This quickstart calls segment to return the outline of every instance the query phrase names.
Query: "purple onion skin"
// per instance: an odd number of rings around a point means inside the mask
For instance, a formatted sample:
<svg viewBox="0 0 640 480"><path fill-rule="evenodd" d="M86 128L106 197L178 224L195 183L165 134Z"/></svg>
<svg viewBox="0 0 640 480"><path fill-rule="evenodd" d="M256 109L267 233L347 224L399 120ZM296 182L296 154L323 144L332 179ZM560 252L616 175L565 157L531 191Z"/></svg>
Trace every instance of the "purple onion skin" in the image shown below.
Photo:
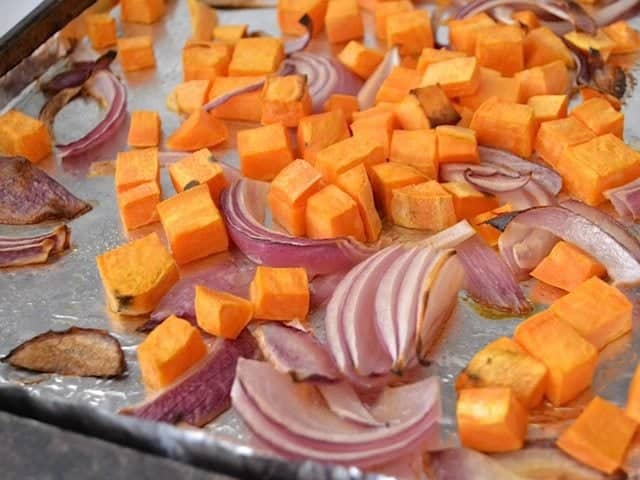
<svg viewBox="0 0 640 480"><path fill-rule="evenodd" d="M108 69L117 55L116 51L110 50L94 61L79 62L72 64L71 69L57 75L47 82L41 84L41 90L47 94L55 94L65 89L82 86L96 71Z"/></svg>

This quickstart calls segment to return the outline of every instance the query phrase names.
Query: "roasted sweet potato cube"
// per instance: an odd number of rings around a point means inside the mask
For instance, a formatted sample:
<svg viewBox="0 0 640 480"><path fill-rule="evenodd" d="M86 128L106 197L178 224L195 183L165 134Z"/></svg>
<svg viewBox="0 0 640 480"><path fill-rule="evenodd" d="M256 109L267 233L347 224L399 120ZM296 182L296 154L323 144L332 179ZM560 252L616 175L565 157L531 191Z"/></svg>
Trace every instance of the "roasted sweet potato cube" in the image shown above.
<svg viewBox="0 0 640 480"><path fill-rule="evenodd" d="M429 129L431 125L419 101L415 95L409 94L399 103L395 104L394 113L395 113L396 121L400 128L404 130L422 130Z"/></svg>
<svg viewBox="0 0 640 480"><path fill-rule="evenodd" d="M479 64L497 71L506 76L511 76L524 69L524 49L523 45L524 35L520 27L505 25L489 27L477 36L475 51L475 55L478 59Z"/></svg>
<svg viewBox="0 0 640 480"><path fill-rule="evenodd" d="M552 312L548 310L530 317L515 328L514 340L531 355L546 365L548 369L548 381L546 391L546 396L553 405L558 406L564 405L574 399L583 391L591 385L597 360L598 352L595 346L586 340L567 323L560 319Z"/></svg>
<svg viewBox="0 0 640 480"><path fill-rule="evenodd" d="M608 101L600 97L595 97L586 101L572 110L571 115L572 116L583 123L598 136L610 133L622 138L624 125L624 115L612 107Z"/></svg>
<svg viewBox="0 0 640 480"><path fill-rule="evenodd" d="M487 195L477 190L468 183L454 182L442 183L442 187L452 195L456 216L459 220L472 218L481 213L495 209L499 207L499 201L495 196Z"/></svg>
<svg viewBox="0 0 640 480"><path fill-rule="evenodd" d="M535 118L531 107L502 101L497 98L493 97L482 104L475 112L471 122L470 128L475 131L478 144L506 150L527 159L532 153L536 130Z"/></svg>
<svg viewBox="0 0 640 480"><path fill-rule="evenodd" d="M276 123L281 123L287 127L297 127L301 118L311 114L312 107L311 98L308 91L307 83L307 79L305 75L294 74L296 75L276 76L267 77L262 93L262 113L261 124L266 125Z"/></svg>
<svg viewBox="0 0 640 480"><path fill-rule="evenodd" d="M542 122L537 134L535 146L536 151L547 163L556 168L560 161L566 148L583 143L587 142L595 137L592 131L579 121L572 117L551 121Z"/></svg>
<svg viewBox="0 0 640 480"><path fill-rule="evenodd" d="M453 20L448 23L450 44L453 50L464 52L468 55L475 55L476 40L480 32L487 28L495 26L495 22L485 12L477 15L460 20Z"/></svg>
<svg viewBox="0 0 640 480"><path fill-rule="evenodd" d="M457 401L456 412L459 436L463 446L486 452L506 452L520 449L523 445L527 430L528 420L528 412L517 399L511 388L499 387L489 388L471 388L462 390Z"/></svg>
<svg viewBox="0 0 640 480"><path fill-rule="evenodd" d="M229 134L226 124L203 109L197 109L167 138L166 143L167 147L172 150L183 151L195 151L203 148L215 146L226 141Z"/></svg>
<svg viewBox="0 0 640 480"><path fill-rule="evenodd" d="M427 68L420 83L421 87L436 85L440 86L449 98L471 95L476 92L480 84L480 69L476 57L462 57L443 61L434 64Z"/></svg>
<svg viewBox="0 0 640 480"><path fill-rule="evenodd" d="M137 356L144 384L149 388L155 390L161 389L171 384L206 355L207 349L199 331L187 321L175 316L170 316L153 330L137 348Z"/></svg>
<svg viewBox="0 0 640 480"><path fill-rule="evenodd" d="M592 98L603 98L608 101L615 110L620 111L622 108L622 103L618 98L611 94L602 91L597 89L586 86L579 87L579 92L583 102L585 102Z"/></svg>
<svg viewBox="0 0 640 480"><path fill-rule="evenodd" d="M286 34L298 36L306 33L305 27L300 24L300 20L305 14L311 19L312 25L312 35L314 36L323 30L325 17L328 5L328 0L279 0L277 8L278 12L278 21L281 31Z"/></svg>
<svg viewBox="0 0 640 480"><path fill-rule="evenodd" d="M149 24L155 23L158 20L164 15L165 7L164 0L121 0L121 18L123 22Z"/></svg>
<svg viewBox="0 0 640 480"><path fill-rule="evenodd" d="M269 37L258 37L254 38L244 38L239 40L235 46L229 67L229 76L237 76L266 75L275 72L279 67L284 57L283 43L280 39Z"/></svg>
<svg viewBox="0 0 640 480"><path fill-rule="evenodd" d="M315 164L316 156L319 151L342 140L350 137L349 129L341 110L337 110L308 116L301 119L298 126L297 135L298 147L300 155L311 164Z"/></svg>
<svg viewBox="0 0 640 480"><path fill-rule="evenodd" d="M41 161L51 153L52 149L52 144L50 135L48 130L44 123L21 112L16 110L11 110L0 116L0 153L9 156L22 156L34 163Z"/></svg>
<svg viewBox="0 0 640 480"><path fill-rule="evenodd" d="M308 315L310 299L308 277L304 268L278 268L258 266L253 280L250 287L250 295L254 310L254 317L263 320L286 321L304 321Z"/></svg>
<svg viewBox="0 0 640 480"><path fill-rule="evenodd" d="M443 61L467 56L464 52L455 51L444 49L438 49L430 47L425 47L420 54L416 68L422 75L430 65Z"/></svg>
<svg viewBox="0 0 640 480"><path fill-rule="evenodd" d="M391 218L394 224L407 228L425 230L439 231L449 227L457 222L452 197L437 181L431 180L423 183L401 187L392 190L391 209Z"/></svg>
<svg viewBox="0 0 640 480"><path fill-rule="evenodd" d="M159 183L159 161L157 148L150 148L148 149L127 151L118 153L116 160L115 175L115 187L118 194L144 183Z"/></svg>
<svg viewBox="0 0 640 480"><path fill-rule="evenodd" d="M235 25L222 25L216 26L213 30L213 39L218 42L227 44L231 45L235 45L239 40L247 36L248 24L239 24Z"/></svg>
<svg viewBox="0 0 640 480"><path fill-rule="evenodd" d="M615 43L611 52L613 54L623 54L635 52L640 48L640 34L625 21L621 20L603 28L603 32Z"/></svg>
<svg viewBox="0 0 640 480"><path fill-rule="evenodd" d="M398 163L406 164L415 168L431 179L436 179L438 175L437 146L436 130L394 130L390 150L390 161Z"/></svg>
<svg viewBox="0 0 640 480"><path fill-rule="evenodd" d="M386 39L387 29L387 20L391 15L404 12L410 11L415 8L410 0L395 0L393 1L381 1L376 4L374 9L375 23L375 32L377 37L383 40Z"/></svg>
<svg viewBox="0 0 640 480"><path fill-rule="evenodd" d="M327 9L325 19L325 26L327 37L330 43L340 43L355 39L361 38L364 33L363 22L359 10L357 0L330 0Z"/></svg>
<svg viewBox="0 0 640 480"><path fill-rule="evenodd" d="M171 180L176 192L180 193L201 184L207 184L213 201L218 205L221 192L227 187L228 183L221 166L215 159L209 150L205 148L197 151L190 155L169 166L169 172Z"/></svg>
<svg viewBox="0 0 640 480"><path fill-rule="evenodd" d="M396 118L394 110L387 112L380 112L370 116L364 117L360 117L352 123L350 127L354 137L363 138L367 138L374 142L383 145L384 151L384 158L388 158L392 134L396 124Z"/></svg>
<svg viewBox="0 0 640 480"><path fill-rule="evenodd" d="M512 13L511 17L514 21L515 19L521 27L528 31L538 28L540 25L538 17L534 11L530 10L520 10Z"/></svg>
<svg viewBox="0 0 640 480"><path fill-rule="evenodd" d="M117 41L116 26L115 20L109 13L94 13L86 16L86 23L88 36L92 46L96 50L101 49L115 45Z"/></svg>
<svg viewBox="0 0 640 480"><path fill-rule="evenodd" d="M601 350L608 344L631 331L632 325L632 304L620 290L597 277L593 276L575 288L568 294L551 305L550 310L558 317L569 324L587 340Z"/></svg>
<svg viewBox="0 0 640 480"><path fill-rule="evenodd" d="M457 126L443 125L436 127L437 145L437 158L438 164L449 163L479 163L479 157L475 132L471 129Z"/></svg>
<svg viewBox="0 0 640 480"><path fill-rule="evenodd" d="M261 88L257 88L253 91L250 91L233 97L214 109L210 112L214 117L227 120L236 120L259 123L262 117ZM210 101L215 99L238 88L242 88L255 83L263 78L259 76L244 76L224 77L218 76L212 83L208 96Z"/></svg>
<svg viewBox="0 0 640 480"><path fill-rule="evenodd" d="M474 111L467 107L460 105L454 104L454 107L460 116L461 117L459 121L456 125L462 127L469 128L473 117Z"/></svg>
<svg viewBox="0 0 640 480"><path fill-rule="evenodd" d="M236 339L251 320L253 315L253 306L251 302L243 298L228 293L211 290L201 286L195 286L195 308L197 324L203 330L209 334L231 340Z"/></svg>
<svg viewBox="0 0 640 480"><path fill-rule="evenodd" d="M614 134L607 134L594 138L587 142L569 147L565 150L557 167L557 171L562 175L565 187L572 196L590 205L597 205L605 201L603 191L620 186L628 183L640 175L640 154L628 146Z"/></svg>
<svg viewBox="0 0 640 480"><path fill-rule="evenodd" d="M638 425L617 406L599 397L595 397L576 420L564 431L557 441L557 446L569 455L581 462L607 474L612 474L622 465L627 451L631 443Z"/></svg>
<svg viewBox="0 0 640 480"><path fill-rule="evenodd" d="M598 51L605 63L615 47L615 42L605 34L603 30L599 30L595 36L582 32L573 31L564 35L565 39L584 52L589 52L593 50Z"/></svg>
<svg viewBox="0 0 640 480"><path fill-rule="evenodd" d="M521 89L519 79L513 78L503 77L499 75L495 75L492 70L481 68L480 73L480 81L479 86L475 93L465 96L459 97L459 104L468 108L474 111L480 107L488 98L496 97L504 101L514 103L519 103L521 99Z"/></svg>
<svg viewBox="0 0 640 480"><path fill-rule="evenodd" d="M142 70L155 67L155 58L151 36L136 36L138 37L119 38L117 42L118 57L124 71L126 72Z"/></svg>
<svg viewBox="0 0 640 480"><path fill-rule="evenodd" d="M419 10L397 13L393 14L387 17L386 24L386 38L388 47L397 46L401 55L417 55L421 53L424 48L433 47L434 41L431 23L431 17L428 10Z"/></svg>
<svg viewBox="0 0 640 480"><path fill-rule="evenodd" d="M327 185L308 199L306 211L306 232L308 237L317 239L347 237L352 237L360 241L366 241L366 237L362 218L357 204L350 196L335 185Z"/></svg>
<svg viewBox="0 0 640 480"><path fill-rule="evenodd" d="M158 213L174 257L178 264L185 264L228 249L228 238L223 219L212 199L207 185L199 185L184 191L158 204Z"/></svg>
<svg viewBox="0 0 640 480"><path fill-rule="evenodd" d="M383 211L387 216L391 217L391 211L392 193L394 189L416 184L423 183L429 179L422 173L413 167L409 165L393 162L377 164L370 169L369 173L376 203L379 209Z"/></svg>
<svg viewBox="0 0 640 480"><path fill-rule="evenodd" d="M565 118L567 116L568 102L568 95L540 95L536 96L530 97L527 103L534 111L534 116L537 126L544 122Z"/></svg>
<svg viewBox="0 0 640 480"><path fill-rule="evenodd" d="M294 157L290 139L286 127L281 124L274 124L256 128L238 131L237 140L238 151L240 158L240 164L243 175L254 179L268 181L272 180L282 169L293 161Z"/></svg>
<svg viewBox="0 0 640 480"><path fill-rule="evenodd" d="M515 75L515 78L520 81L521 89L521 100L526 101L533 96L542 95L559 95L566 94L569 86L569 75L566 65L561 61L556 61L539 67L534 67L520 72Z"/></svg>
<svg viewBox="0 0 640 480"><path fill-rule="evenodd" d="M526 68L531 68L548 64L558 60L563 62L569 68L574 68L574 61L570 50L556 34L545 26L531 30L527 34L524 41L524 51Z"/></svg>
<svg viewBox="0 0 640 480"><path fill-rule="evenodd" d="M417 88L411 91L411 95L418 101L429 123L430 127L434 128L440 125L454 125L458 123L461 117L444 91L437 85L433 85Z"/></svg>
<svg viewBox="0 0 640 480"><path fill-rule="evenodd" d="M154 182L147 182L137 186L118 194L117 198L120 216L124 225L127 230L132 230L158 221L158 217L156 208L161 199L161 192L158 183Z"/></svg>
<svg viewBox="0 0 640 480"><path fill-rule="evenodd" d="M528 354L514 341L506 337L502 337L492 342L476 353L467 366L459 375L456 382L456 390L460 391L467 388L500 387L510 388L523 406L527 408L534 408L540 404L544 396L547 379L547 369L545 365Z"/></svg>
<svg viewBox="0 0 640 480"><path fill-rule="evenodd" d="M501 234L500 230L485 222L502 214L511 212L512 208L510 204L506 204L502 206L477 215L469 220L470 223L474 228L478 234L489 246L493 247L497 246L499 238Z"/></svg>
<svg viewBox="0 0 640 480"><path fill-rule="evenodd" d="M131 122L127 142L129 146L141 148L150 147L157 147L160 142L161 127L160 118L156 111L143 111L139 110L131 113Z"/></svg>
<svg viewBox="0 0 640 480"><path fill-rule="evenodd" d="M572 244L560 240L553 248L549 254L537 266L531 273L533 277L548 284L564 290L570 292L592 277L600 277L606 275L606 270L604 266L580 249Z"/></svg>
<svg viewBox="0 0 640 480"><path fill-rule="evenodd" d="M380 142L374 141L367 137L350 137L327 147L317 153L316 158L315 166L321 173L327 182L334 182L337 176L360 164L364 164L369 173L374 165L383 163L385 161L384 148Z"/></svg>
<svg viewBox="0 0 640 480"><path fill-rule="evenodd" d="M367 241L374 242L379 238L382 226L380 217L376 209L371 184L368 177L366 169L362 163L341 174L336 179L336 185L351 197L357 204L363 224Z"/></svg>
<svg viewBox="0 0 640 480"><path fill-rule="evenodd" d="M227 74L231 57L232 49L229 45L210 42L187 42L182 52L183 80L186 82L192 80L213 80L218 76L223 76Z"/></svg>
<svg viewBox="0 0 640 480"><path fill-rule="evenodd" d="M376 69L383 59L384 55L376 49L366 47L361 43L355 40L351 40L337 56L340 62L351 71L361 78L366 80Z"/></svg>
<svg viewBox="0 0 640 480"><path fill-rule="evenodd" d="M397 103L403 100L409 92L417 87L420 81L420 75L416 70L400 66L393 69L389 75L383 82L376 96L376 104L382 102L388 102Z"/></svg>
<svg viewBox="0 0 640 480"><path fill-rule="evenodd" d="M323 106L324 112L333 111L340 111L344 114L346 122L350 123L352 120L353 113L359 111L359 105L356 97L351 95L337 94L333 94L328 99Z"/></svg>
<svg viewBox="0 0 640 480"><path fill-rule="evenodd" d="M189 10L192 34L192 39L196 41L210 41L215 27L218 25L218 18L216 10L200 0L187 0L187 5Z"/></svg>
<svg viewBox="0 0 640 480"><path fill-rule="evenodd" d="M180 114L186 114L190 115L205 104L210 88L211 82L207 79L203 80L195 80L184 82L176 86L167 98L167 106L171 109Z"/></svg>
<svg viewBox="0 0 640 480"><path fill-rule="evenodd" d="M625 411L628 416L633 419L640 424L640 364L636 369L629 387L627 403L626 409Z"/></svg>

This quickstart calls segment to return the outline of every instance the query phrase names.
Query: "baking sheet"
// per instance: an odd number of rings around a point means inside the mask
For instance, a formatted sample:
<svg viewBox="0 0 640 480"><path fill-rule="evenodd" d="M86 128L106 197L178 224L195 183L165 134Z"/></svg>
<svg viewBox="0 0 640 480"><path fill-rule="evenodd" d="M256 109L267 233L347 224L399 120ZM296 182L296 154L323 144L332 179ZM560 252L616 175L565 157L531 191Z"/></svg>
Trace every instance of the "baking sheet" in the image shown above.
<svg viewBox="0 0 640 480"><path fill-rule="evenodd" d="M135 357L135 348L144 337L134 331L144 320L120 317L107 311L95 263L96 256L133 238L137 238L155 230L162 234L156 225L127 234L123 231L117 210L112 176L86 178L90 162L114 159L118 151L126 149L127 120L112 140L82 157L63 161L52 157L40 164L74 193L94 206L93 211L71 222L73 250L49 265L0 271L0 356L28 338L49 329L60 330L73 326L109 329L123 345L128 365L127 375L123 379L103 380L28 374L0 364L0 383L20 384L39 396L66 400L111 412L143 400L145 395ZM168 1L165 20L153 26L118 23L119 34L127 36L149 34L153 36L157 63L156 69L124 74L116 61L112 70L126 83L129 95L128 110L146 109L159 111L165 136L179 126L180 118L165 108L165 96L182 80L181 49L190 32L186 1ZM491 319L482 317L462 295L457 309L442 339L432 353L430 372L441 376L444 411L442 421L443 444L456 445L454 378L478 349L499 336L510 336L520 319L513 318ZM624 404L628 384L640 352L640 320L635 307L634 334L626 336L607 348L601 356L592 392L588 392L566 408L533 413L542 423L530 430L530 437L553 435L563 425L555 421L574 417L593 393ZM54 128L57 140L64 143L80 136L104 114L91 102L76 101L63 110L56 120ZM226 24L248 23L251 30L262 30L279 36L275 9L219 10L220 22ZM230 410L205 428L217 438L256 447L253 436L248 432L235 412ZM626 140L633 145L640 146L639 95L629 96L626 100ZM36 117L45 100L32 84L7 107L18 108ZM235 148L235 133L242 124L231 124L230 142L214 150L218 158L233 165L239 164ZM220 260L218 255L180 269L184 276ZM0 226L0 235L22 234L27 230L44 230L52 225L40 225L33 229ZM312 325L322 334L322 310L312 314ZM310 51L327 52L327 42L322 38L311 45ZM167 197L174 192L164 170L161 182ZM95 55L85 44L74 55L80 58ZM365 14L368 31L372 32L372 18ZM376 41L369 36L366 41L371 44ZM634 20L635 27L640 28L640 21ZM117 8L113 16L120 18ZM636 294L631 294L637 306Z"/></svg>

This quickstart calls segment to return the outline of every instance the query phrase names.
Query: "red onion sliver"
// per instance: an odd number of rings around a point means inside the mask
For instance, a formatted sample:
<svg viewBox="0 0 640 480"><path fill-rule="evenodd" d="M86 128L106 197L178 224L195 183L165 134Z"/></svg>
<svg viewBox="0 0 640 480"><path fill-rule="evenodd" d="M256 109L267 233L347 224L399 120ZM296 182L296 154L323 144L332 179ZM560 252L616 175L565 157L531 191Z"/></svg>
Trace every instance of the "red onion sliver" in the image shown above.
<svg viewBox="0 0 640 480"><path fill-rule="evenodd" d="M604 192L604 196L609 200L610 200L619 216L624 217L632 217L634 220L640 217L640 198L636 195L640 190L640 179L637 179L620 187L607 190Z"/></svg>
<svg viewBox="0 0 640 480"><path fill-rule="evenodd" d="M612 23L623 16L640 3L640 0L620 0L618 1L614 1L609 4L598 9L593 13L593 17L596 23L599 27L604 27Z"/></svg>
<svg viewBox="0 0 640 480"><path fill-rule="evenodd" d="M52 253L57 253L62 251L69 247L70 239L70 230L68 226L63 224L53 229L52 231L38 235L22 237L4 237L0 236L0 248L8 248L16 246L20 246L37 244L45 240L54 240L54 245Z"/></svg>
<svg viewBox="0 0 640 480"><path fill-rule="evenodd" d="M284 47L284 53L288 56L294 53L304 50L309 44L311 40L313 28L313 23L312 19L309 15L305 13L298 21L305 29L305 33L299 37L295 39L285 42Z"/></svg>
<svg viewBox="0 0 640 480"><path fill-rule="evenodd" d="M55 244L54 240L46 239L35 243L5 247L0 246L0 268L14 267L46 263L50 255Z"/></svg>
<svg viewBox="0 0 640 480"><path fill-rule="evenodd" d="M464 170L464 177L466 181L480 191L491 194L496 194L510 192L521 189L526 186L531 179L531 176L520 176L516 178L502 175L498 173L490 175L479 175L470 169Z"/></svg>
<svg viewBox="0 0 640 480"><path fill-rule="evenodd" d="M398 48L393 46L386 54L384 58L380 64L362 87L357 95L357 99L361 110L365 110L374 106L377 93L383 83L395 67L400 65L401 61Z"/></svg>
<svg viewBox="0 0 640 480"><path fill-rule="evenodd" d="M362 402L353 388L348 382L340 382L329 384L318 384L317 387L327 404L330 410L339 417L367 426L378 427L384 426L384 423L374 418L366 407Z"/></svg>

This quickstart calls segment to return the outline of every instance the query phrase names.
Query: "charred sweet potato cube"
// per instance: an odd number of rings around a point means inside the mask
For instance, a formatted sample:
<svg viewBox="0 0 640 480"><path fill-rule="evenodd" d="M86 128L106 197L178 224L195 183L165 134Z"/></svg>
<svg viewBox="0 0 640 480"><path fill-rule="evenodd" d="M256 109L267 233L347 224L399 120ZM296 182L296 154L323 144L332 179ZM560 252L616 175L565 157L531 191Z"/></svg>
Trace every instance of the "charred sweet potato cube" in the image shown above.
<svg viewBox="0 0 640 480"><path fill-rule="evenodd" d="M255 38L244 38L239 40L235 46L229 67L229 76L238 76L267 75L276 72L284 58L283 42L279 39L270 37L257 37Z"/></svg>
<svg viewBox="0 0 640 480"><path fill-rule="evenodd" d="M431 86L420 87L411 91L411 95L417 100L423 111L428 121L430 127L434 128L441 125L455 125L461 118L454 105L443 90L436 84Z"/></svg>
<svg viewBox="0 0 640 480"><path fill-rule="evenodd" d="M267 77L262 93L262 113L261 124L266 125L276 123L281 123L287 127L297 127L301 118L311 114L312 107L311 98L308 91L306 75L275 76Z"/></svg>
<svg viewBox="0 0 640 480"><path fill-rule="evenodd" d="M584 52L589 52L593 50L597 51L605 62L607 61L615 46L615 42L602 30L598 30L597 35L592 35L582 32L573 31L564 35L565 39Z"/></svg>
<svg viewBox="0 0 640 480"><path fill-rule="evenodd" d="M258 127L259 128L240 130L237 135L237 146L240 159L240 164L243 175L254 179L268 181L272 180L282 169L293 161L294 157L290 139L286 127L279 123Z"/></svg>

